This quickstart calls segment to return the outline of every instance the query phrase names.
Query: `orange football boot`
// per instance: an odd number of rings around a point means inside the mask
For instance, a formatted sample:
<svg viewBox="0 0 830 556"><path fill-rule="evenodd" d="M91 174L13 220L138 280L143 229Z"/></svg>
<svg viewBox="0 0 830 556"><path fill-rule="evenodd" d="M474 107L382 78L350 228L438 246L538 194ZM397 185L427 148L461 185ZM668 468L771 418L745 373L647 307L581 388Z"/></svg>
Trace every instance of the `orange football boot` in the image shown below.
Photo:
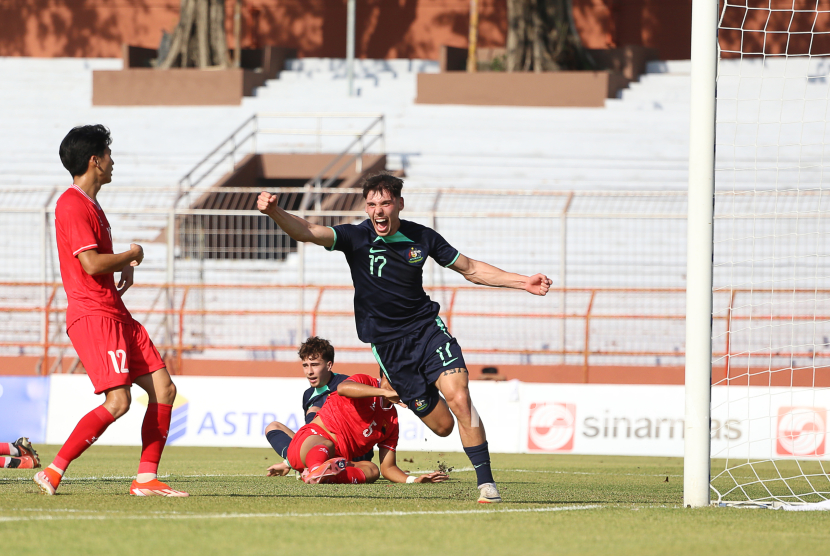
<svg viewBox="0 0 830 556"><path fill-rule="evenodd" d="M29 469L33 469L39 466L39 462L36 462L32 457L28 456L22 456L18 457L12 457L11 459L12 461L8 468Z"/></svg>
<svg viewBox="0 0 830 556"><path fill-rule="evenodd" d="M311 469L304 469L301 479L307 484L329 483L333 477L344 471L346 466L346 459L342 457L337 457L328 460L321 464Z"/></svg>
<svg viewBox="0 0 830 556"><path fill-rule="evenodd" d="M12 443L18 450L21 457L26 456L31 458L33 462L33 466L31 468L41 468L40 458L27 437L22 437Z"/></svg>
<svg viewBox="0 0 830 556"><path fill-rule="evenodd" d="M130 489L130 494L137 496L154 496L177 497L189 497L188 493L182 491L178 491L171 488L166 484L156 479L147 482L141 483L135 480L132 483Z"/></svg>
<svg viewBox="0 0 830 556"><path fill-rule="evenodd" d="M47 468L42 471L37 473L33 478L34 482L38 485L42 493L48 495L54 495L60 483L62 476L50 468Z"/></svg>

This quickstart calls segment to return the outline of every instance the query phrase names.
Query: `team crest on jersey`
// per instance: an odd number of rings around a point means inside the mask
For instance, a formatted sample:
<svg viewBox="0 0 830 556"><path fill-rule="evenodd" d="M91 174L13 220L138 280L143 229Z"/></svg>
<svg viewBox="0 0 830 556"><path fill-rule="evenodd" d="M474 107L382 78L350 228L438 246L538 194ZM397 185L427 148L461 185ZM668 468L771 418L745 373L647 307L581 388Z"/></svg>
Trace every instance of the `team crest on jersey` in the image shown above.
<svg viewBox="0 0 830 556"><path fill-rule="evenodd" d="M407 255L408 262L414 264L419 262L423 260L423 256L421 250L414 246L409 248L410 249Z"/></svg>
<svg viewBox="0 0 830 556"><path fill-rule="evenodd" d="M414 402L414 408L416 412L422 412L429 408L429 399L416 399Z"/></svg>

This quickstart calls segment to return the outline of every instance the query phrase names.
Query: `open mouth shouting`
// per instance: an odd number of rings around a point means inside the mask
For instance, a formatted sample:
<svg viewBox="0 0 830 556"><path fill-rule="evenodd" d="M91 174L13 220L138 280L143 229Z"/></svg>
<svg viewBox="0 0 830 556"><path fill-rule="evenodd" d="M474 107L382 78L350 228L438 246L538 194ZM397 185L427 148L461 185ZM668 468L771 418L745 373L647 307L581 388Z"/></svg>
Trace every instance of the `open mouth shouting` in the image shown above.
<svg viewBox="0 0 830 556"><path fill-rule="evenodd" d="M382 235L386 234L389 230L389 217L378 217L374 219L374 224L377 235Z"/></svg>
<svg viewBox="0 0 830 556"><path fill-rule="evenodd" d="M393 235L397 232L400 222L398 215L403 208L403 198L393 198L387 190L370 192L366 199L366 211L378 236L389 236Z"/></svg>

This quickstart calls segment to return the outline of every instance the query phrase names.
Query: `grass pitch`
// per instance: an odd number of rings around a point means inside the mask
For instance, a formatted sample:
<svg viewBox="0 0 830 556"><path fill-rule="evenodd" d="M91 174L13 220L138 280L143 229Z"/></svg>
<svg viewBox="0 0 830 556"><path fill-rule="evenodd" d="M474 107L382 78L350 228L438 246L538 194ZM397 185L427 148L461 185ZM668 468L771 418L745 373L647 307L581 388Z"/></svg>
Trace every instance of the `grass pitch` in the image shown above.
<svg viewBox="0 0 830 556"><path fill-rule="evenodd" d="M715 551L736 554L824 553L830 539L826 512L802 513L728 508L682 509L682 460L673 458L637 458L554 455L492 455L492 464L505 503L491 506L476 504L475 476L464 453L399 453L401 467L415 472L435 470L440 462L455 468L448 483L430 485L377 483L373 485L306 485L292 478L265 478L265 467L280 460L270 449L220 449L167 447L160 471L165 481L192 494L188 499L140 498L127 495L137 465L139 448L94 446L73 464L56 497L42 496L31 479L33 470L0 470L0 538L6 548L44 555L106 554L111 555L221 554L242 555L342 554L451 555L474 554L539 555L698 555ZM46 464L56 454L57 446L37 446Z"/></svg>

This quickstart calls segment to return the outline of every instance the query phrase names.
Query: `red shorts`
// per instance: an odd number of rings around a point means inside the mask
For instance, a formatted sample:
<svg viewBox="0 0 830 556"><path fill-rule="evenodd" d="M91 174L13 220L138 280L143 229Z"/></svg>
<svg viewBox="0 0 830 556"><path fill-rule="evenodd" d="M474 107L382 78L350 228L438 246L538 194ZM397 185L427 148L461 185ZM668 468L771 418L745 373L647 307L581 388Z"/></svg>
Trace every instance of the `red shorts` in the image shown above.
<svg viewBox="0 0 830 556"><path fill-rule="evenodd" d="M331 441L336 445L333 438L329 434L316 424L312 423L300 428L295 434L289 446L286 454L289 465L294 469L298 471L304 470L305 466L300 456L301 447L305 439L311 436L320 436Z"/></svg>
<svg viewBox="0 0 830 556"><path fill-rule="evenodd" d="M165 364L149 337L144 327L136 321L128 324L106 317L92 315L78 319L67 331L73 346L86 370L97 394L118 386L129 386L139 377L164 368Z"/></svg>

